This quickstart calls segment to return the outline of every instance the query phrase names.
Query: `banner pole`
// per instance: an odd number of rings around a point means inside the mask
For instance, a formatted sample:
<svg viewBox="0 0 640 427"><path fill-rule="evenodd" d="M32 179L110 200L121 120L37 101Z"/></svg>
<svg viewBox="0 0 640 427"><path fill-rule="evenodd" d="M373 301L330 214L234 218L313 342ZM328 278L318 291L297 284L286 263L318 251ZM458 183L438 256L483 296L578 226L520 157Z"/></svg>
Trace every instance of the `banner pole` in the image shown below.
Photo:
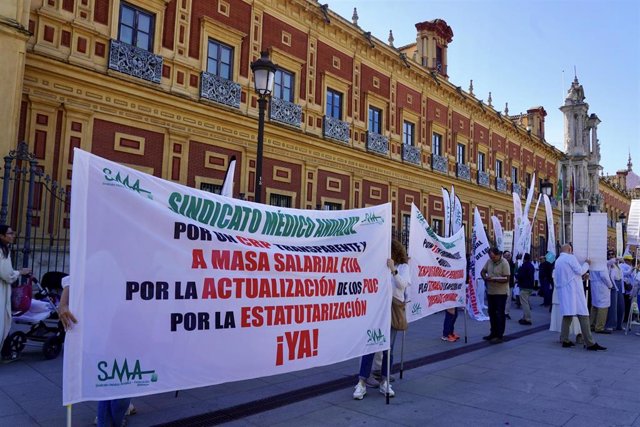
<svg viewBox="0 0 640 427"><path fill-rule="evenodd" d="M403 379L403 372L404 354L404 350L405 338L406 330L403 330L402 333L402 339L401 352L400 371L400 376L399 374L400 379Z"/></svg>
<svg viewBox="0 0 640 427"><path fill-rule="evenodd" d="M67 406L67 421L66 425L67 427L71 427L72 425L72 420L71 422L72 416L72 405L70 404L68 405Z"/></svg>

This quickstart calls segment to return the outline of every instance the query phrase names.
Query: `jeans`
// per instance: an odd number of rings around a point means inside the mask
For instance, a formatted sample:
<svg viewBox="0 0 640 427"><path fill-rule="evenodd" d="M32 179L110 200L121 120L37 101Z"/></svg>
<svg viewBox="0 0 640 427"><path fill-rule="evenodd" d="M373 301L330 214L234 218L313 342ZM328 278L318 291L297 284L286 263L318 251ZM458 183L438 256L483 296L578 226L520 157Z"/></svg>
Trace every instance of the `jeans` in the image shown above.
<svg viewBox="0 0 640 427"><path fill-rule="evenodd" d="M625 306L624 299L624 295L616 289L615 285L611 290L611 302L608 313L605 327L612 330L614 329L621 330L623 321Z"/></svg>
<svg viewBox="0 0 640 427"><path fill-rule="evenodd" d="M360 379L366 380L371 375L373 361L375 356L375 352L364 356L362 355L359 375ZM386 378L388 376L387 365L387 354L391 354L390 365L393 366L393 351L395 339L397 334L397 330L391 327L390 338L390 346L389 353L386 351L383 352L383 358L382 362L381 373L382 377Z"/></svg>
<svg viewBox="0 0 640 427"><path fill-rule="evenodd" d="M122 427L125 418L125 414L130 404L131 398L124 398L122 399L117 399L105 401L98 401L98 408L97 427Z"/></svg>
<svg viewBox="0 0 640 427"><path fill-rule="evenodd" d="M455 324L458 314L457 308L454 308L454 314L449 313L449 311L445 309L445 315L443 328L443 332L442 337L446 337L454 333L454 328Z"/></svg>
<svg viewBox="0 0 640 427"><path fill-rule="evenodd" d="M491 330L489 335L493 338L503 338L505 327L506 318L505 315L505 305L507 301L507 294L497 295L489 295L488 297L488 313L490 320L490 324Z"/></svg>

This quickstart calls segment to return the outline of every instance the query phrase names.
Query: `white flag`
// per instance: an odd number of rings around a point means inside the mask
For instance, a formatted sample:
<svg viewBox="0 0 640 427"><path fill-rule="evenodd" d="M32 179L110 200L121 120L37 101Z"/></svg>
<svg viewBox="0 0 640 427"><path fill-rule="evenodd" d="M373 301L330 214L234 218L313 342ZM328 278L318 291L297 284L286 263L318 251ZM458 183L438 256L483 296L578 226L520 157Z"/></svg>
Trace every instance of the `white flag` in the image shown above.
<svg viewBox="0 0 640 427"><path fill-rule="evenodd" d="M531 181L529 187L526 201L523 213L523 216L528 218L528 214L532 201L535 185L535 173L534 173Z"/></svg>
<svg viewBox="0 0 640 427"><path fill-rule="evenodd" d="M444 235L441 237L446 237L450 235L451 213L451 209L450 196L448 191L444 188L442 188L443 205L444 217L445 215L444 222ZM441 232L442 234L442 230L438 230Z"/></svg>
<svg viewBox="0 0 640 427"><path fill-rule="evenodd" d="M452 235L456 234L463 226L463 214L460 200L456 195L453 209L452 220L453 224Z"/></svg>
<svg viewBox="0 0 640 427"><path fill-rule="evenodd" d="M545 206L547 225L548 231L547 252L551 252L556 256L556 242L554 224L553 219L553 215L551 206L550 201L546 193L543 197Z"/></svg>
<svg viewBox="0 0 640 427"><path fill-rule="evenodd" d="M232 156L226 173L221 192L222 196L233 198L233 193L234 179L236 160L235 156Z"/></svg>
<svg viewBox="0 0 640 427"><path fill-rule="evenodd" d="M502 227L500 223L498 218L495 216L491 216L495 240L497 248L501 251L504 251L504 239Z"/></svg>

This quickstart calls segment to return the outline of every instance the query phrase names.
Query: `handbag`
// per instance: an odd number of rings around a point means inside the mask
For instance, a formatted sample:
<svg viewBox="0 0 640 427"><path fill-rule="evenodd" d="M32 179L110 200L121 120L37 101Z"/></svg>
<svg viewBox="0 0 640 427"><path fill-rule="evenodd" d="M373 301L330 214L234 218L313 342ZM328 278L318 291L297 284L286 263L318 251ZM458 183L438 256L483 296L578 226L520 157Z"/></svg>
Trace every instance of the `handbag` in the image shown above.
<svg viewBox="0 0 640 427"><path fill-rule="evenodd" d="M408 329L408 324L406 318L406 312L405 307L406 303L399 300L395 298L392 298L391 323L391 327L394 329L403 331Z"/></svg>
<svg viewBox="0 0 640 427"><path fill-rule="evenodd" d="M24 284L20 284L20 280L16 281L15 284L12 284L11 299L11 310L14 311L25 312L29 310L31 306L32 292L32 278L31 275Z"/></svg>

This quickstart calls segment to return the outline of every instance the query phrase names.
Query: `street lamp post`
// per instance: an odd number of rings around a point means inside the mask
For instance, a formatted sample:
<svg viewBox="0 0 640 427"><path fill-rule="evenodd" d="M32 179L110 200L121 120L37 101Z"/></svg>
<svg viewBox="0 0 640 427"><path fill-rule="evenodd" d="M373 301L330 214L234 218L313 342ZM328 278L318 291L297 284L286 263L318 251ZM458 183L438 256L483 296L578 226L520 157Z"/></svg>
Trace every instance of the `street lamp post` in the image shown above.
<svg viewBox="0 0 640 427"><path fill-rule="evenodd" d="M625 246L625 235L626 229L625 231L626 225L626 216L624 212L623 212L619 215L618 219L619 219L621 223L622 233L622 246L623 254L624 256Z"/></svg>
<svg viewBox="0 0 640 427"><path fill-rule="evenodd" d="M256 168L255 185L255 202L261 203L262 189L262 170L263 154L264 132L264 119L267 102L273 91L276 67L270 59L268 51L261 51L261 57L251 64L251 68L254 74L254 85L258 98L259 116L257 150Z"/></svg>

